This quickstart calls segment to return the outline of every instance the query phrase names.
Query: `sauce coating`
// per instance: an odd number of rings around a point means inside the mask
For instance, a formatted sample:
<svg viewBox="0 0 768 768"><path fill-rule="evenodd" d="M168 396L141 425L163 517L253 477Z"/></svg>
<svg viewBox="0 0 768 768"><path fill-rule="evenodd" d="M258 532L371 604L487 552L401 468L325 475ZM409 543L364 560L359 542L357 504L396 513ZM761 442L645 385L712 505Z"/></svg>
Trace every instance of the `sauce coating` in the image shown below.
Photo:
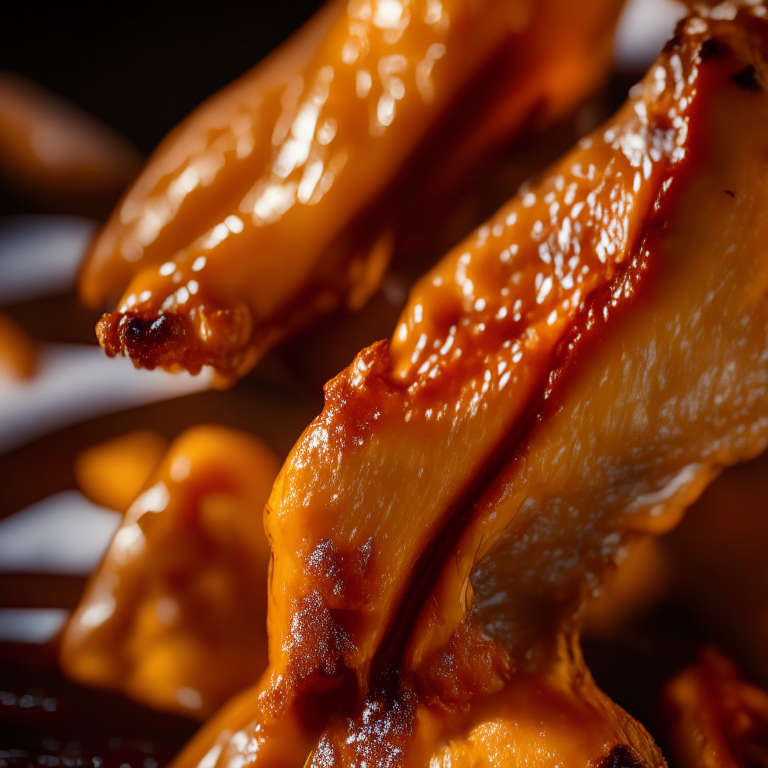
<svg viewBox="0 0 768 768"><path fill-rule="evenodd" d="M208 363L230 377L247 371L272 344L308 319L343 302L359 308L379 284L397 241L399 223L413 205L424 205L470 171L477 158L532 120L544 125L565 114L599 83L610 59L610 34L621 5L620 0L597 0L584 5L577 19L569 18L566 0L354 0L330 3L300 34L264 63L212 99L167 138L95 243L81 276L81 295L96 307L122 292L117 309L100 320L96 333L108 354L128 354L138 366L199 369Z"/></svg>

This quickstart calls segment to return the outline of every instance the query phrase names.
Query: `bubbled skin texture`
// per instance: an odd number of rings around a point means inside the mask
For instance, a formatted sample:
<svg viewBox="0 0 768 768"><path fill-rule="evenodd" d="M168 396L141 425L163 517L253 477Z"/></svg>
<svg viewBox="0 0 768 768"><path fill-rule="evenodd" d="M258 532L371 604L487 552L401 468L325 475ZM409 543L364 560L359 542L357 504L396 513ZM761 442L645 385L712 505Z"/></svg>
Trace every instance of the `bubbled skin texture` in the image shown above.
<svg viewBox="0 0 768 768"><path fill-rule="evenodd" d="M97 307L122 295L115 310L101 319L96 333L109 355L123 353L144 367L185 368L195 373L208 363L230 377L245 373L272 344L309 318L343 303L357 309L378 286L394 247L407 200L423 201L442 190L448 177L469 173L480 156L533 120L543 126L563 115L593 89L608 68L611 34L621 0L594 0L575 21L565 21L565 0L535 3L530 0L336 0L276 54L204 105L166 139L100 234L83 267L80 284L82 298Z"/></svg>

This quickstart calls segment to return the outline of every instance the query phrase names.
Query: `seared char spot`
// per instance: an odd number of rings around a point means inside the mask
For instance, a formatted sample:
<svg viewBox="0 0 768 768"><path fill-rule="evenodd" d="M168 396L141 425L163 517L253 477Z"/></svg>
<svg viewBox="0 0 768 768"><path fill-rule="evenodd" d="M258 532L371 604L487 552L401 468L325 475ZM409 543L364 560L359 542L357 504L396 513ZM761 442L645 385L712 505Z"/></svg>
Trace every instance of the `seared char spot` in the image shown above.
<svg viewBox="0 0 768 768"><path fill-rule="evenodd" d="M610 753L603 758L596 768L645 768L644 764L639 760L631 748L625 745L618 745L612 749Z"/></svg>

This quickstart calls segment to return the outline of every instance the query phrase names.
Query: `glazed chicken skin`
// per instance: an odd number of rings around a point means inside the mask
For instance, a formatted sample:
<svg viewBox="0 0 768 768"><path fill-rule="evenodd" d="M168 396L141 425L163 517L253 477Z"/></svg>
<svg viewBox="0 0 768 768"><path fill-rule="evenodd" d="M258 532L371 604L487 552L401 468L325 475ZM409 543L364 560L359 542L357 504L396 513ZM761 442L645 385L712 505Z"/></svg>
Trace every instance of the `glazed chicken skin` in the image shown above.
<svg viewBox="0 0 768 768"><path fill-rule="evenodd" d="M267 664L265 579L269 552L260 515L279 466L278 458L258 439L228 428L202 425L183 434L174 442L130 508L105 557L92 578L63 635L61 659L65 672L77 681L121 692L154 708L204 719L241 688L257 681Z"/></svg>
<svg viewBox="0 0 768 768"><path fill-rule="evenodd" d="M137 365L198 370L207 363L229 377L245 373L274 342L312 317L341 304L359 308L379 283L396 244L399 224L413 206L427 205L471 169L478 157L528 124L546 125L569 111L594 89L609 68L612 34L621 0L593 0L574 17L566 0L335 0L273 56L201 107L165 140L95 242L81 275L80 290L85 302L98 307L122 294L115 311L102 317L96 332L107 353L129 355Z"/></svg>
<svg viewBox="0 0 768 768"><path fill-rule="evenodd" d="M663 694L663 718L669 733L670 750L680 768L757 768L768 765L768 694L742 679L733 663L714 648L702 649L698 661L678 674L666 687Z"/></svg>
<svg viewBox="0 0 768 768"><path fill-rule="evenodd" d="M269 603L270 668L261 682L209 723L175 765L225 765L235 758L256 765L514 765L523 753L531 765L550 766L554 757L527 737L561 727L557 705L524 728L527 689L586 717L595 740L573 741L562 765L664 765L663 757L640 725L596 690L578 650L579 615L585 597L640 536L667 532L722 467L757 456L768 441L767 199L768 99L764 90L768 37L765 6L749 4L725 18L700 12L688 18L621 111L451 253L416 286L392 340L369 347L326 388L326 405L288 457L271 494L265 520L273 554Z"/></svg>

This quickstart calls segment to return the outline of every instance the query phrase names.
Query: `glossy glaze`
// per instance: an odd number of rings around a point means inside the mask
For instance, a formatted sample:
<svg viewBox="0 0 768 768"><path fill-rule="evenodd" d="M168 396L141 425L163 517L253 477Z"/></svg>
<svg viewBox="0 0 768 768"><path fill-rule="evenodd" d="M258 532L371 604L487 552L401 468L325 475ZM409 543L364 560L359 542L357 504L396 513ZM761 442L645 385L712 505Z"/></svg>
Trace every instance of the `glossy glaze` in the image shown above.
<svg viewBox="0 0 768 768"><path fill-rule="evenodd" d="M467 728L466 713L531 675L561 691L575 691L586 673L577 652L578 613L584 595L639 536L668 530L720 467L759 453L768 441L768 405L765 228L768 99L762 89L768 33L762 6L739 12L736 23L697 16L688 19L621 112L451 254L416 287L392 341L369 348L326 388L326 408L297 444L274 486L266 522L274 554L270 599L270 669L258 687L212 724L176 763L181 766L245 756L251 764L272 765L275 745L292 742L297 766L308 743L315 743L306 765L422 764ZM317 734L305 730L301 744L289 736L306 696L324 696L342 710ZM662 766L664 761L641 726L632 723L623 746L643 765ZM602 713L609 723L632 722L615 710Z"/></svg>
<svg viewBox="0 0 768 768"><path fill-rule="evenodd" d="M446 738L430 757L429 768L451 768L455 766L493 766L497 768L515 768L522 765L532 768L550 768L554 766L594 766L598 768L641 768L649 759L659 759L648 737L635 722L599 691L589 676L583 677L570 689L534 676L520 675L514 683L476 707L459 732ZM647 747L642 754L626 744L643 744Z"/></svg>
<svg viewBox="0 0 768 768"><path fill-rule="evenodd" d="M261 441L226 427L196 427L177 439L127 512L124 521L64 633L61 660L66 673L80 682L123 692L131 698L154 707L200 718L207 716L235 692L257 680L266 665L266 607L265 578L269 553L262 522L262 511L278 466L277 458Z"/></svg>
<svg viewBox="0 0 768 768"><path fill-rule="evenodd" d="M599 81L610 58L610 34L621 4L618 0L601 0L585 5L576 19L566 13L566 0L533 3L529 0L337 0L271 58L207 103L168 137L115 213L92 250L82 274L81 293L87 302L98 305L122 292L116 311L103 317L96 333L109 354L125 353L144 366L184 367L195 372L208 363L233 376L250 368L269 346L308 318L344 302L358 308L378 285L397 242L399 222L413 205L423 205L472 169L477 157L530 121L544 125L571 109Z"/></svg>
<svg viewBox="0 0 768 768"><path fill-rule="evenodd" d="M671 754L680 768L750 768L768 764L768 694L741 678L735 665L714 648L706 648L701 653L698 662L679 673L667 686L664 692L663 715L670 744Z"/></svg>
<svg viewBox="0 0 768 768"><path fill-rule="evenodd" d="M555 621L571 624L585 591L598 585L603 568L623 560L634 537L671 530L687 507L724 466L750 459L764 449L768 440L768 377L764 363L768 350L764 294L768 260L764 244L766 187L764 165L768 147L762 127L768 120L766 92L743 85L744 72L763 78L768 35L764 22L743 14L741 27L692 18L666 53L671 72L678 68L679 98L687 103L679 163L666 193L659 198L627 271L587 309L587 323L568 338L563 360L553 372L526 438L510 452L508 463L475 503L450 567L445 567L433 592L435 609L423 611L423 628L412 633L413 661L418 665L427 661L465 620L498 642L523 669L538 668L557 648L541 643ZM658 68L645 86L652 89Z"/></svg>
<svg viewBox="0 0 768 768"><path fill-rule="evenodd" d="M268 526L275 553L271 614L273 663L304 679L311 671L311 650L300 644L295 630L308 602L315 601L341 616L339 632L347 645L314 663L326 673L345 666L367 675L367 669L431 543L441 536L464 498L523 419L546 383L556 346L580 314L584 298L608 282L639 234L679 147L671 140L644 178L621 149L620 142L646 130L634 110L640 96L622 112L612 130L620 131L610 144L602 131L560 162L535 190L524 192L450 254L416 286L390 345L382 343L362 352L352 366L327 385L325 411L308 429L282 469L269 503ZM601 210L611 224L611 205L627 214L614 222L613 257L606 257ZM569 250L558 253L558 237ZM561 237L566 226L573 233L567 240ZM306 621L318 621L313 608ZM632 189L637 172L638 190Z"/></svg>

